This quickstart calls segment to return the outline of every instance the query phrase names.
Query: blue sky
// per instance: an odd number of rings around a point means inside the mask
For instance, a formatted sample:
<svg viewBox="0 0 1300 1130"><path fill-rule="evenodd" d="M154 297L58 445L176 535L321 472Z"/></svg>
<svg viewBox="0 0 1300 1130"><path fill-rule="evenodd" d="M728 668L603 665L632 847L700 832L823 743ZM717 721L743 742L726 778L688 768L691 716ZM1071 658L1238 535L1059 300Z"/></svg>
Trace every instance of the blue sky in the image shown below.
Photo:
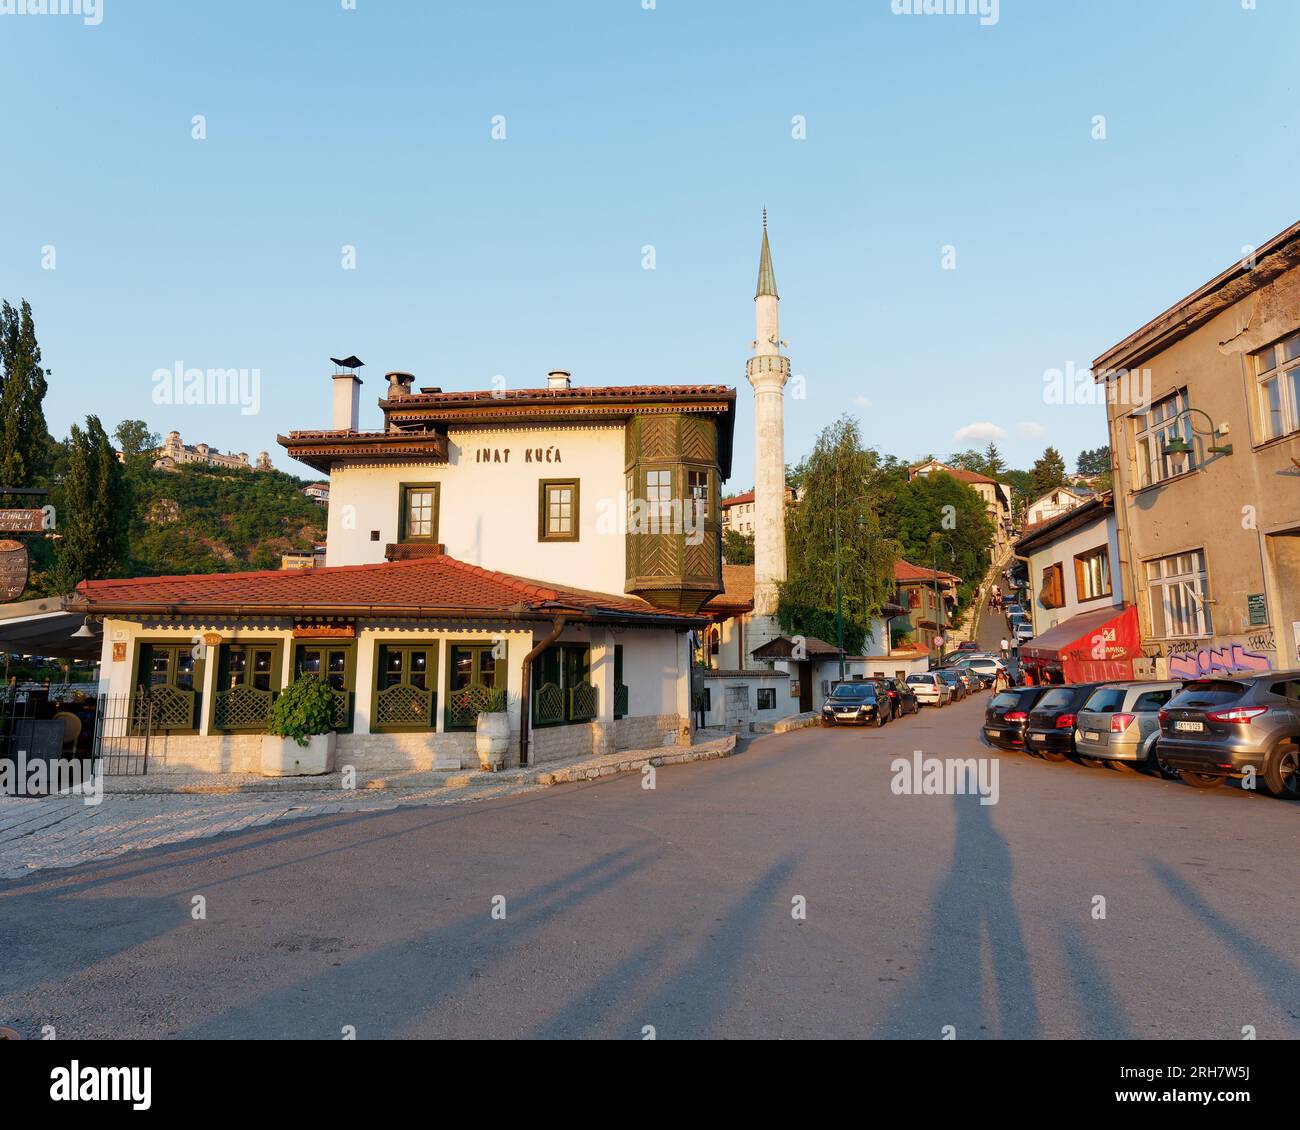
<svg viewBox="0 0 1300 1130"><path fill-rule="evenodd" d="M52 386L46 413L56 435L92 411L110 427L130 416L228 450L270 450L277 463L309 478L275 446L276 432L329 424L329 357L354 352L367 362L363 421L374 426L383 372L400 367L444 388L538 385L550 367L571 368L576 383L723 382L740 387L734 489L752 483L752 414L745 380L762 207L768 207L784 334L808 395L787 405L787 455L793 463L840 412L858 414L868 443L907 458L985 444L959 429L991 423L1012 466L1027 466L1051 442L1068 457L1106 441L1101 407L1044 405L1043 372L1093 357L1297 218L1296 68L1286 46L1300 39L1300 5L1290 0L1081 0L1002 0L994 26L970 16L895 15L885 0L621 0L355 0L200 3L103 0L102 18L0 14L6 174L0 181L0 296L31 299ZM260 369L260 408L154 404L153 372L183 365ZM343 246L356 247L356 270L341 269ZM491 138L493 115L505 115L506 139ZM1106 116L1106 140L1092 139L1094 115ZM944 246L956 248L956 270L941 269ZM193 116L206 117L206 140L192 138ZM655 270L642 269L642 246L654 245ZM792 138L794 116L806 119L806 139Z"/></svg>

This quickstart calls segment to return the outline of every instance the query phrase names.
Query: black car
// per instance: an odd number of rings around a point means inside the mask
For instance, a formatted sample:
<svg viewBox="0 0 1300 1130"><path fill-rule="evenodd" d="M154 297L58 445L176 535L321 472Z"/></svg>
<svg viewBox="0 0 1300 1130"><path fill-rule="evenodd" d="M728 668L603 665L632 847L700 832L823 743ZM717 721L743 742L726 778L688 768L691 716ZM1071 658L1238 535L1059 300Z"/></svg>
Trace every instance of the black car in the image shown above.
<svg viewBox="0 0 1300 1130"><path fill-rule="evenodd" d="M836 686L822 708L822 725L827 726L850 724L872 724L880 728L894 716L889 697L869 681L844 682Z"/></svg>
<svg viewBox="0 0 1300 1130"><path fill-rule="evenodd" d="M883 676L871 676L866 680L876 684L878 689L889 697L893 715L898 716L918 713L920 709L920 702L912 688L891 677Z"/></svg>
<svg viewBox="0 0 1300 1130"><path fill-rule="evenodd" d="M1074 735L1078 712L1093 690L1104 684L1091 683L1085 684L1044 687L1042 696L1033 704L1024 736L1024 747L1027 752L1055 762L1064 761L1075 753Z"/></svg>
<svg viewBox="0 0 1300 1130"><path fill-rule="evenodd" d="M994 696L986 709L983 733L989 743L1002 749L1019 750L1024 749L1030 711L1051 687L1032 686L1011 688Z"/></svg>

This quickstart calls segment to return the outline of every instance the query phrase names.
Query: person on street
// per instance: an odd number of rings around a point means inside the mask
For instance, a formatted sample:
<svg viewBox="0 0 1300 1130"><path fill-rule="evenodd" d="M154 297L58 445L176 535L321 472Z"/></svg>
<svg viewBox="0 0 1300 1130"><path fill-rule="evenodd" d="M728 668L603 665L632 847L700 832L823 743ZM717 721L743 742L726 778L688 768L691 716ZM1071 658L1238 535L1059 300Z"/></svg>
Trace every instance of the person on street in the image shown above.
<svg viewBox="0 0 1300 1130"><path fill-rule="evenodd" d="M1001 657L1004 661L1008 658L1009 652L1009 640L1005 637L1000 640L1000 647Z"/></svg>

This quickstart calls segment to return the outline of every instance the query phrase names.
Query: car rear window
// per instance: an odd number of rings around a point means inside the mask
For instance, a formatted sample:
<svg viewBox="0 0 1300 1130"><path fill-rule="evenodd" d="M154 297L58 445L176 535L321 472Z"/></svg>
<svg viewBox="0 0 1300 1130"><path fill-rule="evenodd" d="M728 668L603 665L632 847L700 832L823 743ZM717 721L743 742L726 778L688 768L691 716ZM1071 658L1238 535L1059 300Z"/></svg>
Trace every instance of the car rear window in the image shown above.
<svg viewBox="0 0 1300 1130"><path fill-rule="evenodd" d="M989 704L990 709L999 710L1007 710L1019 706L1023 697L1023 693L1018 691L1009 691L998 694Z"/></svg>
<svg viewBox="0 0 1300 1130"><path fill-rule="evenodd" d="M1163 689L1144 692L1135 700L1132 709L1136 712L1154 712L1164 706L1175 693L1172 689Z"/></svg>
<svg viewBox="0 0 1300 1130"><path fill-rule="evenodd" d="M915 674L907 677L908 684L918 684L933 685L934 677L929 675Z"/></svg>
<svg viewBox="0 0 1300 1130"><path fill-rule="evenodd" d="M1084 704L1082 709L1086 712L1103 713L1114 713L1121 709L1126 691L1122 688L1100 688L1092 693Z"/></svg>
<svg viewBox="0 0 1300 1130"><path fill-rule="evenodd" d="M1042 711L1061 710L1068 708L1073 700L1075 692L1067 687L1048 691L1035 706L1036 710Z"/></svg>
<svg viewBox="0 0 1300 1130"><path fill-rule="evenodd" d="M1180 708L1217 707L1236 702L1246 694L1248 688L1246 684L1228 680L1203 680L1189 683L1168 704Z"/></svg>

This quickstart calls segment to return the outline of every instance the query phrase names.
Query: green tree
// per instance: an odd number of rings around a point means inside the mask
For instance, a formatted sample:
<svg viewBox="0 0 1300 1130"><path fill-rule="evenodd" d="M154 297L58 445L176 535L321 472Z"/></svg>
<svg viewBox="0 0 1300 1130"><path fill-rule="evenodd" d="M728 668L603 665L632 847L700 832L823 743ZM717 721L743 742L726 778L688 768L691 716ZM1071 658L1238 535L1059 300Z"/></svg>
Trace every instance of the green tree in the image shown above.
<svg viewBox="0 0 1300 1130"><path fill-rule="evenodd" d="M1036 461L1030 472L1035 495L1039 495L1066 484L1066 466L1063 457L1055 447L1048 446L1042 457Z"/></svg>
<svg viewBox="0 0 1300 1130"><path fill-rule="evenodd" d="M69 592L81 581L123 575L128 561L130 502L123 467L97 416L88 416L85 431L74 424L71 429L67 470L58 518L60 536L56 575L60 588Z"/></svg>
<svg viewBox="0 0 1300 1130"><path fill-rule="evenodd" d="M0 486L25 487L34 485L46 466L49 454L46 422L43 413L43 402L47 389L47 371L41 367L41 355L29 303L23 299L17 311L6 301L0 304L0 365L3 369L3 390L0 394Z"/></svg>
<svg viewBox="0 0 1300 1130"><path fill-rule="evenodd" d="M778 618L784 631L836 641L836 528L838 524L840 545L839 562L846 653L860 653L876 619L894 591L893 567L900 547L883 533L880 512L883 501L878 454L862 447L858 421L846 415L822 431L803 466L801 504L787 509L788 580L781 585ZM879 647L886 641L872 640Z"/></svg>
<svg viewBox="0 0 1300 1130"><path fill-rule="evenodd" d="M151 431L145 422L137 419L121 421L113 434L119 448L128 461L138 456L152 456L161 446L161 438L158 433Z"/></svg>
<svg viewBox="0 0 1300 1130"><path fill-rule="evenodd" d="M980 474L986 474L986 457L985 453L975 449L967 450L953 453L943 462L950 467Z"/></svg>
<svg viewBox="0 0 1300 1130"><path fill-rule="evenodd" d="M990 442L984 451L984 464L982 473L996 480L1007 470L1007 466L998 448L994 442Z"/></svg>
<svg viewBox="0 0 1300 1130"><path fill-rule="evenodd" d="M1110 445L1104 445L1095 449L1087 449L1080 452L1076 460L1076 474L1089 476L1100 475L1109 472L1112 466Z"/></svg>
<svg viewBox="0 0 1300 1130"><path fill-rule="evenodd" d="M723 531L723 539L722 550L725 563L733 565L752 565L754 561L754 541L752 535L746 535L730 529Z"/></svg>

